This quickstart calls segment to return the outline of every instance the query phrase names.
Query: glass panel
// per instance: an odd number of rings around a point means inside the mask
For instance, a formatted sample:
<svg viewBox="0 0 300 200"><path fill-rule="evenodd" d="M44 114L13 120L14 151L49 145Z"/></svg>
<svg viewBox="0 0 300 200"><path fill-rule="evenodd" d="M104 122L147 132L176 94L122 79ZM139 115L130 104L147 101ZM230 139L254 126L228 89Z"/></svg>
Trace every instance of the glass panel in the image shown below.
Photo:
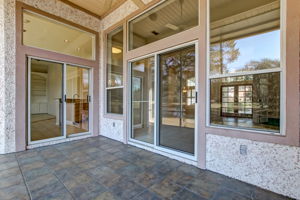
<svg viewBox="0 0 300 200"><path fill-rule="evenodd" d="M47 50L69 55L91 60L95 60L95 35L78 29L68 25L59 22L45 17L28 11L23 11L23 44L29 46Z"/></svg>
<svg viewBox="0 0 300 200"><path fill-rule="evenodd" d="M129 49L131 50L153 42L167 37L183 31L189 29L198 25L198 0L169 0L156 7L129 22Z"/></svg>
<svg viewBox="0 0 300 200"><path fill-rule="evenodd" d="M132 138L145 142L153 144L154 142L154 128L155 118L154 114L155 108L155 96L154 81L155 77L154 72L155 74L154 67L154 57L150 57L142 60L136 61L132 63L132 71L131 78L132 82L131 86L132 104Z"/></svg>
<svg viewBox="0 0 300 200"><path fill-rule="evenodd" d="M119 88L123 85L123 27L121 27L108 34L107 39L107 78L106 82L107 92L107 113L118 114L123 114L123 88Z"/></svg>
<svg viewBox="0 0 300 200"><path fill-rule="evenodd" d="M73 66L67 65L66 84L66 114L67 132L67 136L74 134L88 132L89 130L89 105L90 101L89 90L89 69L77 67L78 66Z"/></svg>
<svg viewBox="0 0 300 200"><path fill-rule="evenodd" d="M211 87L210 91L211 95L210 103L211 107L210 112L210 122L214 125L224 125L239 128L243 128L260 129L279 132L280 128L280 71L275 73L260 74L223 78L213 79L210 81ZM235 85L234 98L235 99L234 103L226 106L227 110L224 112L224 106L221 102L222 95L220 93L222 87L227 87L228 84ZM245 98L238 98L239 93L238 89L245 87L251 92L247 92L247 102Z"/></svg>
<svg viewBox="0 0 300 200"><path fill-rule="evenodd" d="M174 149L192 154L194 154L195 109L195 93L191 99L187 95L191 90L194 94L196 88L195 75L195 46L186 48L160 55L160 133L159 137L160 139L160 145Z"/></svg>
<svg viewBox="0 0 300 200"><path fill-rule="evenodd" d="M210 45L210 75L224 74L260 70L265 69L280 68L280 1L276 0L254 0L250 1L232 0L211 0L210 13Z"/></svg>
<svg viewBox="0 0 300 200"><path fill-rule="evenodd" d="M107 39L107 87L113 87L122 86L123 84L123 28L121 27L108 34Z"/></svg>
<svg viewBox="0 0 300 200"><path fill-rule="evenodd" d="M34 141L48 139L63 136L63 108L62 101L63 69L63 65L57 63L32 59L31 62L31 69L30 74L31 78L30 83L30 96L31 132L31 141Z"/></svg>
<svg viewBox="0 0 300 200"><path fill-rule="evenodd" d="M112 89L107 89L107 113L122 114L123 114L123 88L116 88Z"/></svg>

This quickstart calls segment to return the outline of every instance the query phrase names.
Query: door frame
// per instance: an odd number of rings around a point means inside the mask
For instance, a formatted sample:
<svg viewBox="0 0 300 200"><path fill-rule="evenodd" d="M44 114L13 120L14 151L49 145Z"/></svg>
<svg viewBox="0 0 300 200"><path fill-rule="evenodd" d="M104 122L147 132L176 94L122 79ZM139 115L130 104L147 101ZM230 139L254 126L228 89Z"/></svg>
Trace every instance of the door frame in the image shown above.
<svg viewBox="0 0 300 200"><path fill-rule="evenodd" d="M129 112L127 114L128 119L127 140L128 144L151 148L160 152L165 153L193 161L198 161L198 131L200 126L197 113L199 112L199 80L198 76L199 70L198 68L199 64L199 55L198 40L194 40L196 41L189 42L169 48L156 52L132 59L127 61L127 66L128 64L127 71L128 73L127 80L129 92L127 94ZM195 47L195 76L196 86L195 86L197 102L195 104L195 117L194 140L194 154L185 153L179 150L173 149L159 145L159 110L160 112L159 105L160 99L158 94L160 85L159 78L159 55L168 52L186 47L192 46L193 44ZM154 103L155 110L154 113L155 120L154 127L154 139L153 144L137 140L132 137L132 132L133 128L132 121L132 97L131 93L132 87L132 82L131 78L132 74L132 63L139 60L144 59L150 57L154 57L154 81L155 79L154 88L155 89L154 96L155 105Z"/></svg>
<svg viewBox="0 0 300 200"><path fill-rule="evenodd" d="M72 138L82 136L87 136L92 135L93 131L93 68L86 66L71 63L42 58L34 56L26 56L27 64L27 117L27 121L26 119L27 127L27 145L33 145L50 142L54 141L65 140L69 138ZM62 136L55 137L41 140L33 141L31 141L31 63L32 59L42 60L43 61L56 63L62 65L62 97L63 101L62 105L63 109L62 124L63 122L62 129ZM81 133L68 135L67 137L66 105L65 96L67 91L66 84L67 71L66 70L68 65L75 67L84 68L89 70L89 94L90 98L89 107L89 130L90 131Z"/></svg>

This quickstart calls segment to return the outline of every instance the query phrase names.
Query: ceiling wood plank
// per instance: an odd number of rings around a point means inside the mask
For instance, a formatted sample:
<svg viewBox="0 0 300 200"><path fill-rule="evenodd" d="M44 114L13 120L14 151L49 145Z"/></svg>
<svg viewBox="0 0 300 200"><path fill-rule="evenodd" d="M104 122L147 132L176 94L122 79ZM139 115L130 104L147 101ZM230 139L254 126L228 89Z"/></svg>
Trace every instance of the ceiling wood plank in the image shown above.
<svg viewBox="0 0 300 200"><path fill-rule="evenodd" d="M132 0L139 8L143 8L145 5L145 3L141 0Z"/></svg>
<svg viewBox="0 0 300 200"><path fill-rule="evenodd" d="M109 10L102 15L101 18L102 19L107 16L118 8L128 0L120 0L118 3Z"/></svg>
<svg viewBox="0 0 300 200"><path fill-rule="evenodd" d="M101 19L101 16L94 13L75 4L67 0L58 0L76 9L81 10L81 11L86 13L90 15L99 19Z"/></svg>

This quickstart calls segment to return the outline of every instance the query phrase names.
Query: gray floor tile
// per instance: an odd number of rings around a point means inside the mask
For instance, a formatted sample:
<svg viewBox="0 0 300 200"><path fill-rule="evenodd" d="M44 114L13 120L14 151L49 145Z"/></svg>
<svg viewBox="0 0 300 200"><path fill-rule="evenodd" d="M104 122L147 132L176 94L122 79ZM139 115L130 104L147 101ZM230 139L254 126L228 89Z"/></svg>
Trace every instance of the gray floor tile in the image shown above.
<svg viewBox="0 0 300 200"><path fill-rule="evenodd" d="M0 155L0 199L12 199L25 200L30 199L30 194L33 200L42 199L61 200L78 199L88 200L92 199L103 200L125 200L129 199L138 200L158 200L162 199L187 200L228 200L246 200L250 199L257 200L284 200L288 198L273 193L222 175L209 171L199 169L193 166L182 163L157 154L102 137L95 137L78 141L70 142L36 149L9 155Z"/></svg>

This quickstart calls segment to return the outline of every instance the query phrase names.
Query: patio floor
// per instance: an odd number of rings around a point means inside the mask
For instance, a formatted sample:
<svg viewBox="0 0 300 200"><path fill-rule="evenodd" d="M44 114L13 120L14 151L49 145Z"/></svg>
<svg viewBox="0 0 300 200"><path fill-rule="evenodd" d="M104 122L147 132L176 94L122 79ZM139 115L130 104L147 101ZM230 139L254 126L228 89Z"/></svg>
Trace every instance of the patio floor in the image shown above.
<svg viewBox="0 0 300 200"><path fill-rule="evenodd" d="M0 156L0 200L11 199L17 200L20 199L40 199L45 200L54 199L61 200L78 199L87 200L91 199L104 200L111 200L115 199L124 200L128 199L139 200L145 200L149 199L154 200L162 199L203 200L207 199L218 200L248 200L252 199L267 200L289 199L279 195L260 189L256 187L206 170L202 170L165 157L102 137L95 137L78 141L45 147L14 154L4 155Z"/></svg>

